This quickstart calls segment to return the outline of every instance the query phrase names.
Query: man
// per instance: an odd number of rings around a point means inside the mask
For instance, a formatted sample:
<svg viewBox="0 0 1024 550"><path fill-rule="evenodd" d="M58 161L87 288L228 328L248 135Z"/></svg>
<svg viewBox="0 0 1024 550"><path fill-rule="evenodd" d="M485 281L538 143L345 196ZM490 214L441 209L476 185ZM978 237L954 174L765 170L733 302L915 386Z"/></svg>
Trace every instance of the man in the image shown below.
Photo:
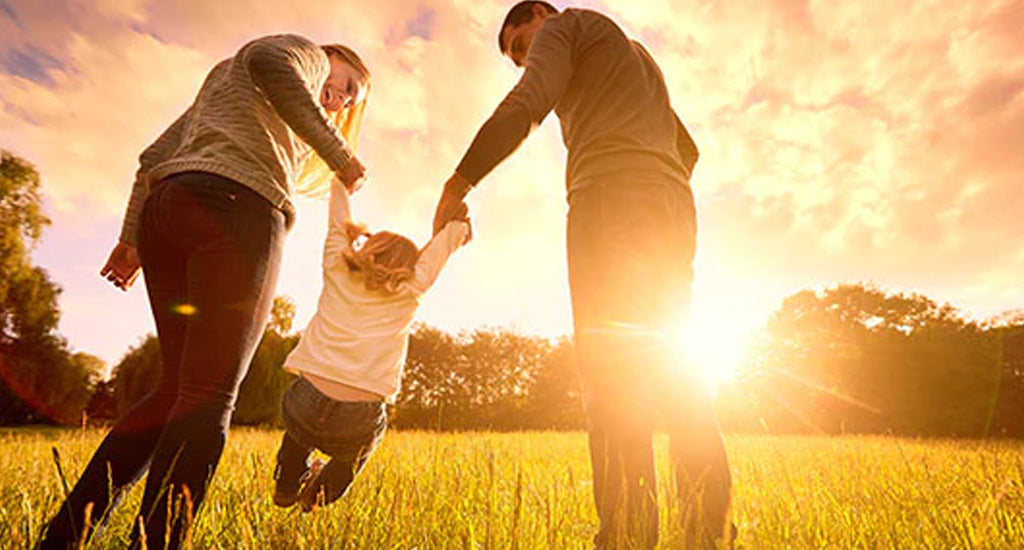
<svg viewBox="0 0 1024 550"><path fill-rule="evenodd" d="M559 119L567 151L568 265L578 363L589 421L589 440L600 529L595 539L597 548L654 548L659 535L652 439L659 410L666 418L684 525L692 525L686 545L714 548L732 538L726 529L730 497L730 476L724 447L707 393L695 373L678 368L670 349L688 310L695 243L695 214L689 179L699 152L672 108L661 71L642 45L627 38L615 22L596 12L579 9L558 10L544 1L524 1L511 8L497 36L501 52L524 71L520 80L480 129L451 178L446 183L435 213L435 232L454 216L464 196L493 168L516 149L553 108Z"/></svg>

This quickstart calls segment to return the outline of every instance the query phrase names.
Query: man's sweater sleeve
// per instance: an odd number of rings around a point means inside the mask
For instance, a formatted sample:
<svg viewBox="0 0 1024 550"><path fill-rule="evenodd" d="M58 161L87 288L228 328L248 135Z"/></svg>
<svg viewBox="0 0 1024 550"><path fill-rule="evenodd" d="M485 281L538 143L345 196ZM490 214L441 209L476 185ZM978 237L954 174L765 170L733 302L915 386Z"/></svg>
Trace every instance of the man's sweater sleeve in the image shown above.
<svg viewBox="0 0 1024 550"><path fill-rule="evenodd" d="M239 54L252 79L284 122L319 155L332 170L336 172L344 168L353 154L341 133L328 119L318 100L320 88L330 72L330 61L320 47L301 37L294 35L277 35L258 39L245 45Z"/></svg>
<svg viewBox="0 0 1024 550"><path fill-rule="evenodd" d="M186 122L193 109L189 108L169 127L159 136L157 140L143 151L139 158L139 165L123 221L119 241L136 246L138 245L138 237L139 221L145 200L148 196L150 184L149 173L156 165L170 158L179 147Z"/></svg>
<svg viewBox="0 0 1024 550"><path fill-rule="evenodd" d="M553 16L541 26L535 34L526 59L524 73L519 81L480 129L456 169L459 174L475 185L518 147L535 127L541 123L565 92L573 72L572 49L579 31L578 22L566 16Z"/></svg>

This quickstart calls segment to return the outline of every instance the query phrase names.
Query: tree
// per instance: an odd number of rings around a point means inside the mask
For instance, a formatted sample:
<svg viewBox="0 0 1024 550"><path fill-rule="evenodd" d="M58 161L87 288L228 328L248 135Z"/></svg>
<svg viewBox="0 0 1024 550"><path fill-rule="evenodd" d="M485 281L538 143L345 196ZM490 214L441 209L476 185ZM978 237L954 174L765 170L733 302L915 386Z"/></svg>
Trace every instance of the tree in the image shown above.
<svg viewBox="0 0 1024 550"><path fill-rule="evenodd" d="M295 310L294 303L288 298L279 296L274 299L270 319L240 387L233 422L237 424L271 424L279 422L279 407L281 395L294 376L283 371L282 367L287 356L297 343L298 336L280 333L291 328ZM143 397L156 388L159 382L163 367L158 338L151 334L129 350L114 369L113 381L117 415L121 416Z"/></svg>
<svg viewBox="0 0 1024 550"><path fill-rule="evenodd" d="M279 424L281 396L295 376L282 369L288 355L298 343L299 337L290 333L295 313L295 303L288 297L279 296L274 299L269 322L240 387L238 400L232 422L238 424Z"/></svg>
<svg viewBox="0 0 1024 550"><path fill-rule="evenodd" d="M85 412L88 422L94 425L108 423L116 420L118 415L113 380L109 379L105 380L100 380L95 386L91 397L86 407Z"/></svg>
<svg viewBox="0 0 1024 550"><path fill-rule="evenodd" d="M582 405L581 387L574 361L574 342L567 337L557 341L540 360L533 385L530 389L524 417L531 423L524 428L543 429L578 430L586 427L586 419Z"/></svg>
<svg viewBox="0 0 1024 550"><path fill-rule="evenodd" d="M158 338L152 334L147 334L134 346L129 349L113 369L112 380L117 417L121 417L133 406L145 396L156 388L162 373L162 358Z"/></svg>
<svg viewBox="0 0 1024 550"><path fill-rule="evenodd" d="M51 422L78 422L97 376L94 362L72 357L66 342L56 331L59 319L58 298L61 289L51 282L45 270L31 264L30 253L50 221L42 212L39 174L31 164L6 151L0 151L0 423Z"/></svg>
<svg viewBox="0 0 1024 550"><path fill-rule="evenodd" d="M745 387L734 391L754 397L748 400L759 421L771 431L876 432L929 435L984 435L991 416L991 397L999 377L994 345L979 325L967 321L954 309L917 294L889 293L870 285L838 285L820 292L804 291L791 295L771 317L762 335L756 363L749 365Z"/></svg>
<svg viewBox="0 0 1024 550"><path fill-rule="evenodd" d="M1000 368L1000 379L993 412L990 433L995 435L1019 437L1024 435L1024 359L1024 311L1019 310L1005 313L991 320L989 324L989 331L998 351Z"/></svg>
<svg viewBox="0 0 1024 550"><path fill-rule="evenodd" d="M571 343L566 340L556 343L541 337L524 335L501 329L480 329L455 336L425 325L416 325L411 335L402 388L398 398L393 420L397 427L448 430L484 429L501 430L559 428L578 428L583 424L577 378L572 366Z"/></svg>
<svg viewBox="0 0 1024 550"><path fill-rule="evenodd" d="M459 375L453 371L453 366L465 361L456 338L452 335L423 324L418 324L411 330L408 354L405 365L401 392L398 397L393 419L396 426L441 429L445 414L458 395Z"/></svg>

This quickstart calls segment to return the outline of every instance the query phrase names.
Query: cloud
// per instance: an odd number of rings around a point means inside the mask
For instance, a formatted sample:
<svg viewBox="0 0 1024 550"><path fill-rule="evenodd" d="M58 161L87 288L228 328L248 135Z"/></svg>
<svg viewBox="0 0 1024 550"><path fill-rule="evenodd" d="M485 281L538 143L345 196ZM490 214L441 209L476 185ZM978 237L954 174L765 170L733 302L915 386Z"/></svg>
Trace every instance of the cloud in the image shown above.
<svg viewBox="0 0 1024 550"><path fill-rule="evenodd" d="M703 152L693 180L700 216L698 291L763 312L788 292L840 280L866 280L934 293L934 297L978 310L1020 306L1016 274L1024 271L1024 255L1019 244L1024 197L1019 191L1024 159L1024 12L1017 1L862 3L813 1L609 0L579 3L603 11L646 44L662 67L675 105ZM59 212L41 253L65 289L64 299L85 310L96 306L76 293L96 293L60 254L65 247L89 247L72 234L96 234L93 255L102 260L110 241L97 228L117 227L139 152L191 101L207 69L257 35L296 31L318 41L352 44L370 65L374 83L359 153L370 168L371 182L356 200L357 213L372 226L392 228L424 242L437 192L480 125L519 76L497 51L494 39L508 1L430 0L363 4L304 0L276 2L184 0L177 2L53 0L0 2L0 144L39 165L51 207ZM569 330L564 269L564 152L553 116L470 197L477 240L462 253L420 310L424 318L445 327L511 323L551 332ZM280 291L300 298L299 323L312 312L323 216L321 203L302 202L299 226L291 237ZM78 323L75 310L67 309L68 323Z"/></svg>
<svg viewBox="0 0 1024 550"><path fill-rule="evenodd" d="M705 253L726 256L729 264L760 273L783 273L789 280L862 278L931 286L955 302L965 287L999 294L999 274L1024 269L1014 238L1023 228L1024 199L1018 192L1024 157L1018 153L1024 141L1024 73L1018 53L1024 45L1024 11L1017 2L946 3L940 7L922 2L901 5L898 10L878 3L776 2L755 4L718 2L644 3L608 7L630 19L636 33L660 42L660 58L684 117L695 131L704 153L693 184L706 209L702 214Z"/></svg>
<svg viewBox="0 0 1024 550"><path fill-rule="evenodd" d="M102 2L89 11L84 2L50 0L34 4L4 5L0 25L10 30L0 42L0 59L13 59L19 64L0 73L0 144L35 162L43 175L48 201L57 214L39 255L65 287L63 328L78 342L101 303L93 276L117 230L104 238L95 228L117 226L136 166L136 155L190 103L208 68L254 37L279 32L299 32L321 43L339 42L354 45L372 69L373 87L360 155L370 168L371 183L356 201L359 215L374 227L403 231L422 243L429 237L431 212L442 184L476 130L518 76L493 45L494 28L503 14L498 3L388 2L366 10L364 6L317 1L270 4L238 1ZM491 293L503 280L492 271L516 273L526 253L556 265L565 255L555 246L534 242L539 232L561 234L561 168L538 170L536 166L561 162L561 146L550 124L518 158L497 171L480 198L477 227L480 245L465 261L467 272L488 274L479 280ZM293 233L279 291L300 300L299 324L313 309L324 211L321 203L302 201L299 226ZM472 310L473 294L422 308L427 319L445 326L503 323L530 324L524 300L510 308L503 293L493 293L486 310ZM564 295L564 276L551 281L546 270L522 279L537 288L530 293ZM547 222L532 217L528 230L519 229L538 189L547 191L541 199ZM540 328L547 332L568 330L567 314L547 316L557 322ZM93 266L78 254L68 259L65 248L89 251ZM91 247L75 237L84 231L91 236ZM30 51L32 64L21 59ZM497 252L514 249L516 256Z"/></svg>

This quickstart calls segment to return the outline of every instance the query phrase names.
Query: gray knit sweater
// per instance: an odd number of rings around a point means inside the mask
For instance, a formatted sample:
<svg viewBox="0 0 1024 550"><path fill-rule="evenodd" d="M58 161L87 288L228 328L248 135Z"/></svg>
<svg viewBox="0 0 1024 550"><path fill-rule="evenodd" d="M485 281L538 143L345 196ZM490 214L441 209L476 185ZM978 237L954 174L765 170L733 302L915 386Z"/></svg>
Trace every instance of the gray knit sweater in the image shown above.
<svg viewBox="0 0 1024 550"><path fill-rule="evenodd" d="M296 177L307 154L315 151L335 173L344 168L353 154L340 133L328 119L318 100L321 89L330 72L330 63L322 48L297 35L279 35L260 38L246 44L234 56L217 64L208 75L192 105L151 145L140 156L140 163L123 222L120 241L137 245L140 214L151 185L168 175L188 171L203 171L229 178L251 188L284 212L289 227L295 218L291 199Z"/></svg>
<svg viewBox="0 0 1024 550"><path fill-rule="evenodd" d="M611 19L595 11L571 8L547 17L534 36L527 56L522 77L479 131L456 171L474 185L518 147L531 131L553 110L559 119L568 154L566 164L566 185L569 193L601 182L644 179L658 181L688 181L698 157L696 145L672 108L664 78L656 62L639 42L629 39Z"/></svg>

